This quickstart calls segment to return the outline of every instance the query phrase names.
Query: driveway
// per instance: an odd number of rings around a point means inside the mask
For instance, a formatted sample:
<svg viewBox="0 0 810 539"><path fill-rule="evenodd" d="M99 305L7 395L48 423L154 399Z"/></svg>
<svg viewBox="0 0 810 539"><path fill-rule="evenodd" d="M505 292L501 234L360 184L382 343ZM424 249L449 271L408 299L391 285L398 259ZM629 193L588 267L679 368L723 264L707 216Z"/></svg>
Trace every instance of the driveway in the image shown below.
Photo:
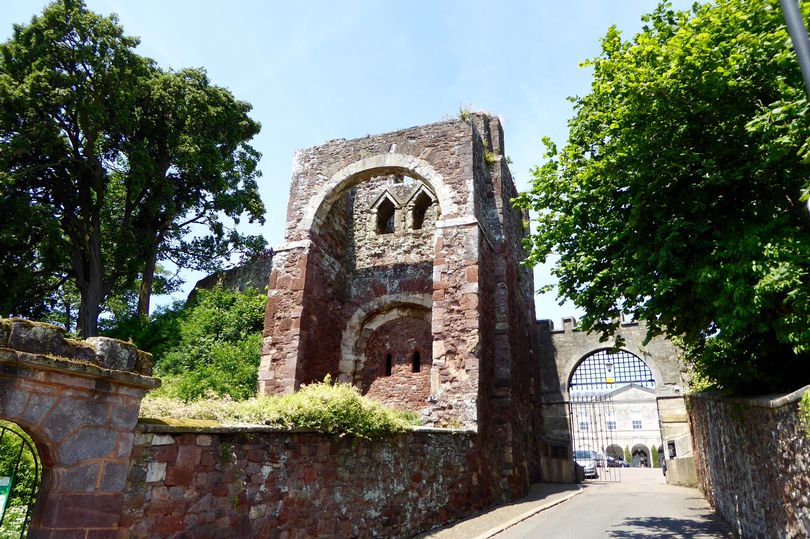
<svg viewBox="0 0 810 539"><path fill-rule="evenodd" d="M534 539L540 537L544 539L565 538L585 539L654 537L661 538L729 538L734 537L714 514L698 489L666 485L661 469L637 468L621 469L621 482L615 483L586 482L582 493L560 504L543 511L495 535L496 539Z"/></svg>

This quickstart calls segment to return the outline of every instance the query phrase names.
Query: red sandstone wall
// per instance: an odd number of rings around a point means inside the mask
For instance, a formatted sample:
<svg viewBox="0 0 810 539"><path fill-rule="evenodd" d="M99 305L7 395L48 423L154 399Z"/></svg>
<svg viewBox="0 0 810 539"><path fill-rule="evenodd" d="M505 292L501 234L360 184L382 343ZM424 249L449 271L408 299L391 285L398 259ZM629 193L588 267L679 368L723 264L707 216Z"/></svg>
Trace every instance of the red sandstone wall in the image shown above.
<svg viewBox="0 0 810 539"><path fill-rule="evenodd" d="M402 434L374 442L312 433L249 432L187 433L170 432L164 427L140 425L136 438L121 524L131 529L131 537L347 537L408 537L481 509L491 500L482 495L480 458L476 448L476 437L473 433L425 432Z"/></svg>
<svg viewBox="0 0 810 539"><path fill-rule="evenodd" d="M410 317L403 317L386 323L375 331L366 346L366 361L363 373L362 392L372 398L393 407L417 412L425 408L430 392L430 372L432 364L432 344L430 324L424 320ZM418 371L414 372L414 353L419 353ZM390 373L387 373L386 357L391 356Z"/></svg>

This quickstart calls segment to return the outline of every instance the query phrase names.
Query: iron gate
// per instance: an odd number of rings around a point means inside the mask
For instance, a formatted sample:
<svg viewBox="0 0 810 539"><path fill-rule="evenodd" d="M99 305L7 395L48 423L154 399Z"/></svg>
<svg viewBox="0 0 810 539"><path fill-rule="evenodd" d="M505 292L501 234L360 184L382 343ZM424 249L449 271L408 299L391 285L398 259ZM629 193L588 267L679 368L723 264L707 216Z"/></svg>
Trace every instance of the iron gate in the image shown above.
<svg viewBox="0 0 810 539"><path fill-rule="evenodd" d="M616 461L609 458L608 448L615 444L613 437L613 432L616 428L616 421L612 398L609 394L594 394L572 393L569 400L573 450L576 461L585 468L592 459L595 465L595 477L587 473L591 470L586 470L586 478L594 481L609 482L621 482L621 467L615 466Z"/></svg>
<svg viewBox="0 0 810 539"><path fill-rule="evenodd" d="M612 395L618 390L631 384L643 388L655 389L655 382L652 372L642 360L633 354L624 350L602 349L590 353L578 364L571 377L568 388L572 445L576 456L580 455L580 460L586 460L589 455L593 456L597 466L598 481L617 482L621 480L621 467L625 462L625 456L621 450L621 445L616 443L617 421Z"/></svg>
<svg viewBox="0 0 810 539"><path fill-rule="evenodd" d="M32 442L24 433L11 423L0 421L0 539L13 539L25 537L31 517L33 506L41 480L41 467L37 452Z"/></svg>

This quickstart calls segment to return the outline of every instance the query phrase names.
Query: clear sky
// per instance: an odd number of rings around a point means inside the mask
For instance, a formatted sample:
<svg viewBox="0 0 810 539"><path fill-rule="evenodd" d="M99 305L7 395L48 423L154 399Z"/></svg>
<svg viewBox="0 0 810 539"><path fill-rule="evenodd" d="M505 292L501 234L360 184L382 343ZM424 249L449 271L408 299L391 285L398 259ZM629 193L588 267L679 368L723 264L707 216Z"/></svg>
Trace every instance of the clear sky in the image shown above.
<svg viewBox="0 0 810 539"><path fill-rule="evenodd" d="M430 123L455 116L461 107L492 112L503 120L506 154L513 159L511 169L519 190L529 188L530 169L541 163L543 135L562 145L573 109L566 97L588 93L591 72L577 64L600 53L599 40L614 23L629 38L641 28L641 15L655 9L654 0L498 0L348 0L310 1L230 0L86 0L90 9L102 14L117 13L127 33L142 38L138 53L155 59L163 68L205 67L212 83L229 88L237 98L253 103L253 116L264 128L251 144L262 153L260 191L268 211L261 231L273 247L282 244L293 151L338 138L350 139ZM0 0L0 41L10 38L13 23L26 23L48 3L42 0ZM551 318L557 326L562 316L578 314L572 304L558 306L553 293L537 297L537 318ZM546 267L535 270L537 288L550 281ZM201 275L190 274L182 298ZM675 6L685 10L692 2L677 0Z"/></svg>

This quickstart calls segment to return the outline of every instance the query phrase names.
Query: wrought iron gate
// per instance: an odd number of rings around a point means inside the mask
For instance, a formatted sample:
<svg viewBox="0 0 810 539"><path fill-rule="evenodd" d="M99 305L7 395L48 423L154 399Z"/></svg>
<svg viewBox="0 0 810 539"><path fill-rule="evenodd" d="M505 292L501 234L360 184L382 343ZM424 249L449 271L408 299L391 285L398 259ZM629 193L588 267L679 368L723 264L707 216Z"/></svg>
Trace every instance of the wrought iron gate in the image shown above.
<svg viewBox="0 0 810 539"><path fill-rule="evenodd" d="M17 428L8 422L0 422L0 539L25 538L32 513L33 506L41 480L41 467L37 452L30 439Z"/></svg>
<svg viewBox="0 0 810 539"><path fill-rule="evenodd" d="M616 420L611 396L606 394L589 394L575 393L570 396L569 407L572 442L575 458L581 466L591 459L595 462L595 469L596 477L586 475L587 479L604 482L621 482L621 467L615 466L616 462L608 454L608 448L614 444L613 433L616 427Z"/></svg>

